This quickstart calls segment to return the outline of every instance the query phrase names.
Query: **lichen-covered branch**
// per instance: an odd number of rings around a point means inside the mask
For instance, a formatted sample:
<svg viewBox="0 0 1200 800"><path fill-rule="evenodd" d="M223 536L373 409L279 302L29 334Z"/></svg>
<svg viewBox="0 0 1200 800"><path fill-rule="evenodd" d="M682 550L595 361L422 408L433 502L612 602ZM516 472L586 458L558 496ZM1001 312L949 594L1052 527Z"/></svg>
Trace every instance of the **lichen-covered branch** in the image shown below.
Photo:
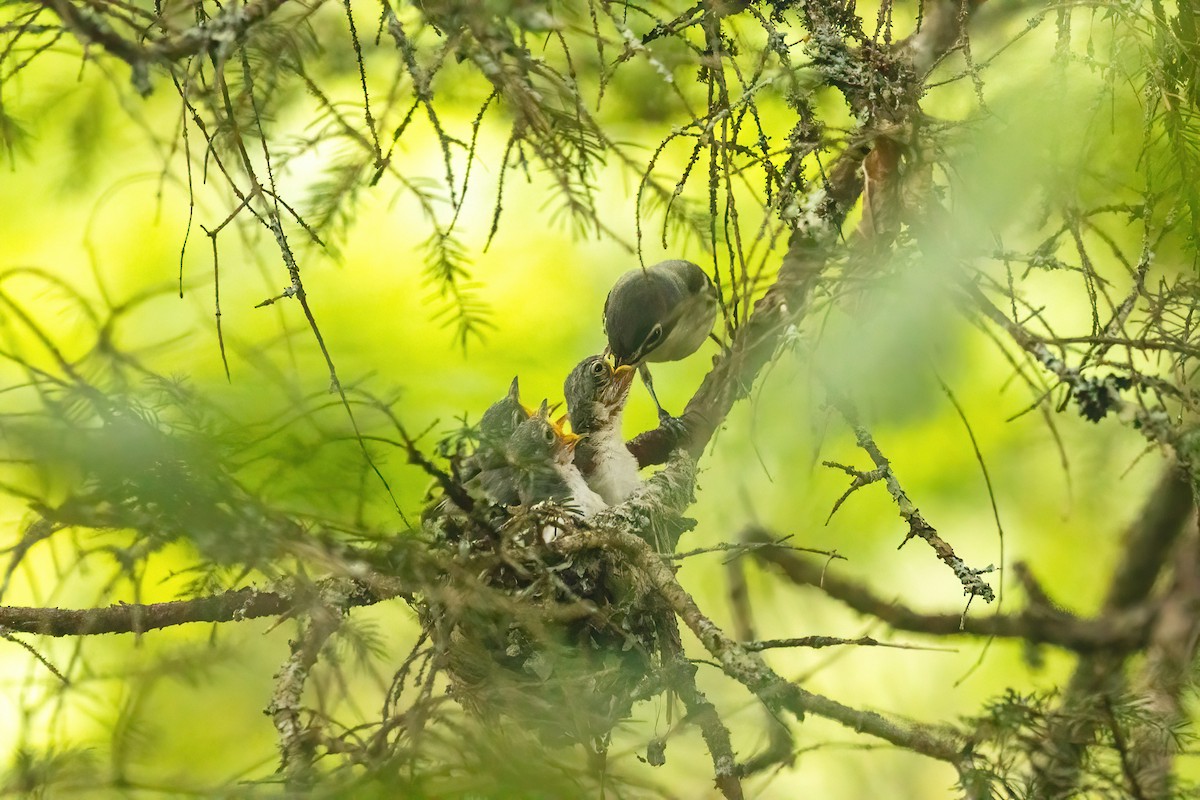
<svg viewBox="0 0 1200 800"><path fill-rule="evenodd" d="M1015 343L1024 350L1067 389L1085 417L1097 422L1111 411L1119 418L1125 420L1151 442L1172 445L1181 461L1186 462L1194 455L1186 445L1181 447L1183 440L1165 409L1160 407L1148 407L1120 396L1120 389L1112 379L1103 380L1087 377L1055 353L1047 341L1011 319L999 309L974 285L966 285L965 290L971 301L973 309L1004 330Z"/></svg>
<svg viewBox="0 0 1200 800"><path fill-rule="evenodd" d="M153 29L142 31L138 41L119 33L102 14L88 5L64 0L41 0L41 4L55 12L71 32L85 44L94 43L132 67L134 87L142 94L147 96L151 90L148 73L149 67L158 64L170 64L205 52L216 47L230 48L251 28L265 20L284 4L284 0L257 0L228 6L217 15L203 23L171 35L154 36Z"/></svg>
<svg viewBox="0 0 1200 800"><path fill-rule="evenodd" d="M199 622L215 623L287 615L303 609L314 599L312 586L306 590L293 593L245 588L210 596L148 604L118 604L102 608L76 609L0 606L0 629L13 633L24 633L57 637L128 633L137 634L178 625ZM347 607L373 604L412 591L412 583L386 578L375 578L370 589L362 584L347 594Z"/></svg>
<svg viewBox="0 0 1200 800"><path fill-rule="evenodd" d="M299 637L290 642L291 653L275 676L276 683L272 698L266 710L279 734L281 758L281 769L291 787L300 788L311 781L316 742L310 730L301 717L301 698L305 684L324 644L339 629L344 617L344 609L334 605L317 607L304 623Z"/></svg>
<svg viewBox="0 0 1200 800"><path fill-rule="evenodd" d="M1050 605L1039 604L1013 614L995 614L984 616L965 616L958 612L937 614L920 613L890 599L885 599L861 583L840 576L828 570L826 561L807 557L785 548L765 547L752 551L753 557L761 563L773 567L794 584L811 587L863 614L879 619L895 629L937 636L974 636L1016 638L1039 644L1049 644L1083 653L1114 649L1130 651L1143 646L1157 609L1153 604L1140 603L1091 619L1079 618ZM770 541L762 531L751 531L748 535L757 540Z"/></svg>
<svg viewBox="0 0 1200 800"><path fill-rule="evenodd" d="M696 666L685 659L681 648L676 644L676 652L664 653L664 658L670 660L666 665L670 689L678 695L687 710L689 719L698 725L712 758L715 784L727 800L738 800L744 797L730 735L716 708L697 687L695 680Z"/></svg>
<svg viewBox="0 0 1200 800"><path fill-rule="evenodd" d="M852 475L854 479L850 488L838 501L833 510L853 491L871 483L882 480L897 506L901 516L909 526L909 533L901 543L901 547L913 537L920 538L930 545L941 561L951 568L964 588L964 593L971 598L978 596L989 602L995 600L995 592L980 575L992 571L992 567L976 569L970 567L955 553L953 549L924 518L900 484L888 458L884 456L870 432L860 421L855 405L849 399L831 386L826 386L832 402L853 430L858 444L870 457L877 469L866 473L832 462L823 462L828 466L840 469Z"/></svg>
<svg viewBox="0 0 1200 800"><path fill-rule="evenodd" d="M671 567L640 538L619 529L609 530L603 529L568 535L554 545L566 552L590 549L615 550L623 555L644 574L670 608L696 636L726 674L741 683L774 711L786 710L800 720L811 712L914 752L952 764L961 771L969 769L970 757L965 754L966 742L951 732L892 720L874 712L855 709L787 682L770 668L757 653L747 651L730 638L701 611L691 596L678 582Z"/></svg>

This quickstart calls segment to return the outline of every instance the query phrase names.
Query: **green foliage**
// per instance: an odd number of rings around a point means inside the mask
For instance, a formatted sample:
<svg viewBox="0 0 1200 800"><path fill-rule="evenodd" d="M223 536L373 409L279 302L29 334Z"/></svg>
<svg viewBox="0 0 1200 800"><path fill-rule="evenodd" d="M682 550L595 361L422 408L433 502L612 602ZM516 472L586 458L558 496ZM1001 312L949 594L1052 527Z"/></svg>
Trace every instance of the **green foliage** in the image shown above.
<svg viewBox="0 0 1200 800"><path fill-rule="evenodd" d="M846 442L870 438L811 398L808 383L847 384L867 420L903 443L897 461L927 492L921 509L974 552L994 552L986 526L1016 515L1019 548L1054 563L1047 593L1086 605L1103 587L1099 560L1134 560L1102 526L1135 514L1128 450L1169 450L1196 477L1196 246L1200 229L1200 78L1195 11L1189 3L1042 7L1024 24L990 5L815 2L632 4L438 0L357 11L348 3L46 3L0 2L0 141L11 169L38 159L8 200L0 243L3 480L21 518L0 593L21 588L45 606L205 597L252 585L294 602L268 668L231 645L165 647L140 667L121 650L96 753L76 748L74 682L97 674L90 643L29 648L48 683L20 689L25 732L48 720L46 742L21 740L4 783L9 792L142 787L176 689L217 686L219 664L261 682L247 703L268 706L291 773L276 777L273 746L252 742L244 787L225 768L178 781L233 794L282 796L313 780L328 796L494 797L655 796L633 754L689 725L701 726L717 771L746 763L762 725L735 713L719 688L664 734L646 709L679 656L678 615L626 562L600 549L568 555L545 548L544 531L582 528L553 504L503 508L464 475L481 436L467 423L430 423L491 402L514 371L556 388L579 342L595 343L604 280L653 254L695 251L721 289L724 348L712 373L717 395L751 396L750 420L713 418L725 431L707 454L700 547L761 522L856 554L854 588L883 584L901 606L925 588L944 606L942 587L892 551L895 518L863 515L840 527L825 520L833 490L811 466ZM1172 692L1180 709L1151 712L1143 694L1120 689L1078 706L1069 692L1031 692L1031 674L995 668L1010 690L949 733L968 743L957 777L967 797L1033 797L1054 761L1079 792L1121 798L1137 787L1131 756L1144 743L1166 761L1191 744L1187 688ZM136 313L152 319L154 346L181 314L148 312L149 295L120 304L113 289L163 265L151 232L157 213L182 230L204 225L220 358L242 367L231 389L192 375L210 364L190 351L142 352L121 326ZM82 225L37 193L51 183L88 192L123 168L111 142L135 118L153 155L156 211L134 204ZM796 653L772 657L858 707L894 708L899 671L822 671ZM762 627L859 623L776 590L770 575L739 595L772 594ZM951 680L924 661L902 712L935 717L974 701L944 690ZM692 520L637 507L614 518L669 553ZM1071 468L1084 532L1070 538L1045 460ZM699 606L719 605L725 578L691 562L680 572ZM1154 604L1183 582L1165 551L1143 600ZM654 479L685 508L695 490L691 468ZM76 261L93 269L99 300L85 298L66 275ZM684 761L680 796L709 787L690 750ZM1147 674L1131 646L1108 665L1119 679ZM854 781L894 789L902 771L854 769ZM758 347L772 363L759 385L739 372ZM727 757L706 709L738 724ZM732 672L703 636L696 660ZM401 597L410 612L380 602L364 620L353 604ZM566 254L550 228L592 241ZM361 270L329 270L350 251L365 254ZM46 208L40 228L25 211L24 191ZM962 410L950 384L975 392L973 415ZM754 636L749 612L735 606L739 639ZM458 354L434 344L430 326L447 330ZM1192 789L1169 769L1166 796ZM13 269L35 254L55 270ZM316 772L302 775L292 751L310 755ZM785 775L801 783L812 774L808 759ZM1024 384L1028 395L994 397L1009 382ZM249 317L268 285L273 309ZM845 470L863 487L882 474ZM392 288L418 282L417 301ZM530 320L536 302L558 317ZM1037 409L1048 431L1020 417ZM1057 649L1046 673L1061 679ZM789 741L772 758L795 758Z"/></svg>
<svg viewBox="0 0 1200 800"><path fill-rule="evenodd" d="M1086 747L1089 755L1077 789L1078 796L1105 798L1126 798L1143 789L1137 786L1139 763L1145 756L1137 750L1142 742L1169 739L1171 747L1184 751L1194 740L1194 734L1178 723L1167 723L1133 694L1088 698L1065 712L1058 707L1062 698L1055 693L1021 693L1011 688L986 706L982 715L964 720L965 727L976 732L977 752L987 755L988 767L974 771L964 782L964 790L972 787L983 797L1036 797L1046 790L1036 776L1049 765L1048 747ZM1193 797L1198 786L1182 780L1160 797ZM1088 732L1086 741L1077 738L1084 731ZM1064 714L1071 714L1064 729Z"/></svg>
<svg viewBox="0 0 1200 800"><path fill-rule="evenodd" d="M463 245L450 234L437 231L425 242L426 284L429 288L430 299L438 298L442 307L436 318L446 326L453 326L457 342L464 351L472 338L482 338L486 329L496 327L490 320L489 306L481 297L480 286L471 281L466 251Z"/></svg>

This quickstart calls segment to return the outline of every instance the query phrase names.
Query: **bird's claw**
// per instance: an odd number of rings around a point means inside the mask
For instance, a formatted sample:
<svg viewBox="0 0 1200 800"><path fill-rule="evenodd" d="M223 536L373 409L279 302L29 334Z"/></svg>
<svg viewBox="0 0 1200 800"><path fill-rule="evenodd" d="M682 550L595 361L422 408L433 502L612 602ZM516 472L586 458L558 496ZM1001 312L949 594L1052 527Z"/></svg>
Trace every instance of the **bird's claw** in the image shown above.
<svg viewBox="0 0 1200 800"><path fill-rule="evenodd" d="M686 424L682 418L673 416L661 409L659 411L659 428L665 431L672 437L673 445L675 445L687 438L688 432Z"/></svg>

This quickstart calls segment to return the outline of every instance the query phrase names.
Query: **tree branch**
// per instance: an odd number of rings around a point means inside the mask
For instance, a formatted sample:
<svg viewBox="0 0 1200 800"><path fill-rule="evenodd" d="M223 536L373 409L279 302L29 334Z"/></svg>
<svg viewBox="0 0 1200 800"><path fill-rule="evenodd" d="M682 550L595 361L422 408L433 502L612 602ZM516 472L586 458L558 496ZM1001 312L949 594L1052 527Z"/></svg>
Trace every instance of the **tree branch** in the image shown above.
<svg viewBox="0 0 1200 800"><path fill-rule="evenodd" d="M641 571L672 610L683 621L720 665L725 673L741 683L774 711L787 710L799 719L811 713L836 721L856 731L875 736L905 749L954 765L960 772L969 768L970 757L965 755L966 741L950 733L923 726L888 719L878 713L855 709L787 682L772 670L757 653L746 651L704 615L691 597L676 580L673 569L641 539L617 528L576 533L557 540L553 545L565 552L596 549L620 552Z"/></svg>
<svg viewBox="0 0 1200 800"><path fill-rule="evenodd" d="M823 184L812 193L794 223L776 281L755 304L749 319L733 335L728 349L714 359L714 364L680 416L686 433L683 444L697 458L737 401L748 395L762 370L773 359L786 333L805 317L811 295L831 255L842 226L863 188L862 163L871 151L874 134L864 126L835 159ZM928 5L923 27L896 47L900 57L908 59L915 75L923 76L959 39L968 15L979 3L942 0ZM663 463L679 443L676 431L664 426L639 435L627 445L642 467ZM918 112L920 91L915 91L899 113L889 116L900 117Z"/></svg>
<svg viewBox="0 0 1200 800"><path fill-rule="evenodd" d="M953 549L924 518L901 486L888 458L884 456L871 434L861 422L856 408L849 398L827 383L826 388L832 402L853 430L858 444L870 457L876 468L867 474L829 461L823 463L851 474L855 478L850 488L839 500L834 509L853 491L875 481L882 480L897 506L900 514L909 527L909 533L901 543L900 548L915 536L930 545L941 561L951 568L964 588L964 593L971 598L978 596L990 603L996 596L989 584L980 577L983 573L992 571L993 567L972 569L955 553Z"/></svg>
<svg viewBox="0 0 1200 800"><path fill-rule="evenodd" d="M139 633L194 622L226 622L291 614L313 603L314 592L311 586L308 591L291 594L244 588L212 596L150 604L119 604L95 609L70 609L0 606L0 629L12 633L25 633L57 637L123 633ZM408 583L393 579L374 578L370 589L356 581L354 590L347 594L347 607L370 605L402 595L411 588Z"/></svg>
<svg viewBox="0 0 1200 800"><path fill-rule="evenodd" d="M1050 644L1083 653L1115 649L1129 651L1145 645L1149 627L1157 608L1150 604L1141 604L1105 614L1095 619L1081 619L1051 606L1037 605L1015 614L997 614L979 617L964 616L959 613L925 614L878 596L863 584L827 572L827 562L806 557L785 548L763 547L752 551L753 556L761 562L775 567L794 584L816 588L860 613L878 618L895 629L940 636L993 636L1022 639L1037 644ZM752 529L745 535L753 541L772 542L766 531Z"/></svg>
<svg viewBox="0 0 1200 800"><path fill-rule="evenodd" d="M665 655L670 658L669 671L669 685L681 699L690 717L699 727L713 762L715 784L727 800L740 800L744 796L734 754L729 730L721 719L715 707L698 688L695 681L696 666L684 658L676 633L673 651Z"/></svg>
<svg viewBox="0 0 1200 800"><path fill-rule="evenodd" d="M1124 684L1122 671L1128 652L1120 650L1081 657L1069 682L1059 709L1050 716L1034 765L1037 796L1051 798L1067 797L1075 792L1080 770L1098 721L1101 700L1118 692ZM1171 466L1165 471L1124 536L1123 558L1117 564L1104 605L1104 616L1132 608L1149 596L1187 520L1195 512L1192 490L1179 468Z"/></svg>
<svg viewBox="0 0 1200 800"><path fill-rule="evenodd" d="M264 20L284 4L285 0L255 0L241 4L231 4L208 21L171 36L149 37L149 43L144 45L126 38L112 28L102 15L88 7L65 0L41 0L41 4L59 16L66 27L84 44L95 43L112 55L126 62L133 68L135 87L144 95L150 91L147 73L149 65L156 63L172 63L207 51L212 47L229 45L241 39L250 28Z"/></svg>
<svg viewBox="0 0 1200 800"><path fill-rule="evenodd" d="M280 738L281 769L293 789L301 788L311 781L316 741L300 717L303 688L324 644L339 628L344 618L344 609L334 605L318 607L304 624L300 637L290 642L291 654L275 676L276 687L265 713L271 716Z"/></svg>
<svg viewBox="0 0 1200 800"><path fill-rule="evenodd" d="M1146 710L1146 718L1133 729L1132 753L1135 770L1133 780L1148 798L1172 797L1174 759L1180 744L1173 731L1188 720L1183 695L1190 688L1200 631L1200 534L1193 528L1175 553L1172 585L1164 598L1162 611L1153 629L1136 690L1138 704Z"/></svg>

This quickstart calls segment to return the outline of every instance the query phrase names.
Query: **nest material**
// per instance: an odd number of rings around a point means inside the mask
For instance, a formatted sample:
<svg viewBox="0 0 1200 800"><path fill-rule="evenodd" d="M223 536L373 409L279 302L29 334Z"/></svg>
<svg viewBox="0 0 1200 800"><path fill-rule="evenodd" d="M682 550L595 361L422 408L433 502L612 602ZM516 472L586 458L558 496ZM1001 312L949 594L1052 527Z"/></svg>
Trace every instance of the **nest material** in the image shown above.
<svg viewBox="0 0 1200 800"><path fill-rule="evenodd" d="M460 597L463 602L429 604L424 615L426 627L440 636L445 648L444 664L456 699L468 710L490 724L504 719L535 734L545 745L558 746L602 740L622 720L628 717L635 701L644 697L647 677L655 674L664 648L679 640L673 619L637 571L616 554L596 549L562 557L541 541L547 527L567 535L574 523L557 508L546 504L510 518L494 540L487 536L441 540L479 585L459 596L451 587L448 597ZM461 536L464 522L460 517L452 529Z"/></svg>
<svg viewBox="0 0 1200 800"><path fill-rule="evenodd" d="M505 723L536 736L547 747L601 742L630 712L634 703L664 690L662 665L681 651L676 620L639 570L618 553L597 549L564 554L545 542L587 525L613 526L636 533L663 552L672 552L677 541L695 522L681 515L694 499L695 464L686 453L677 450L665 469L651 477L644 489L622 505L605 511L603 524L594 518L584 523L551 501L518 507L500 505L463 478L466 456L460 442L448 452L452 480L467 510L443 496L433 498L422 520L434 544L455 568L447 572L444 583L428 596L420 615L431 640L439 647L455 700L490 727Z"/></svg>

